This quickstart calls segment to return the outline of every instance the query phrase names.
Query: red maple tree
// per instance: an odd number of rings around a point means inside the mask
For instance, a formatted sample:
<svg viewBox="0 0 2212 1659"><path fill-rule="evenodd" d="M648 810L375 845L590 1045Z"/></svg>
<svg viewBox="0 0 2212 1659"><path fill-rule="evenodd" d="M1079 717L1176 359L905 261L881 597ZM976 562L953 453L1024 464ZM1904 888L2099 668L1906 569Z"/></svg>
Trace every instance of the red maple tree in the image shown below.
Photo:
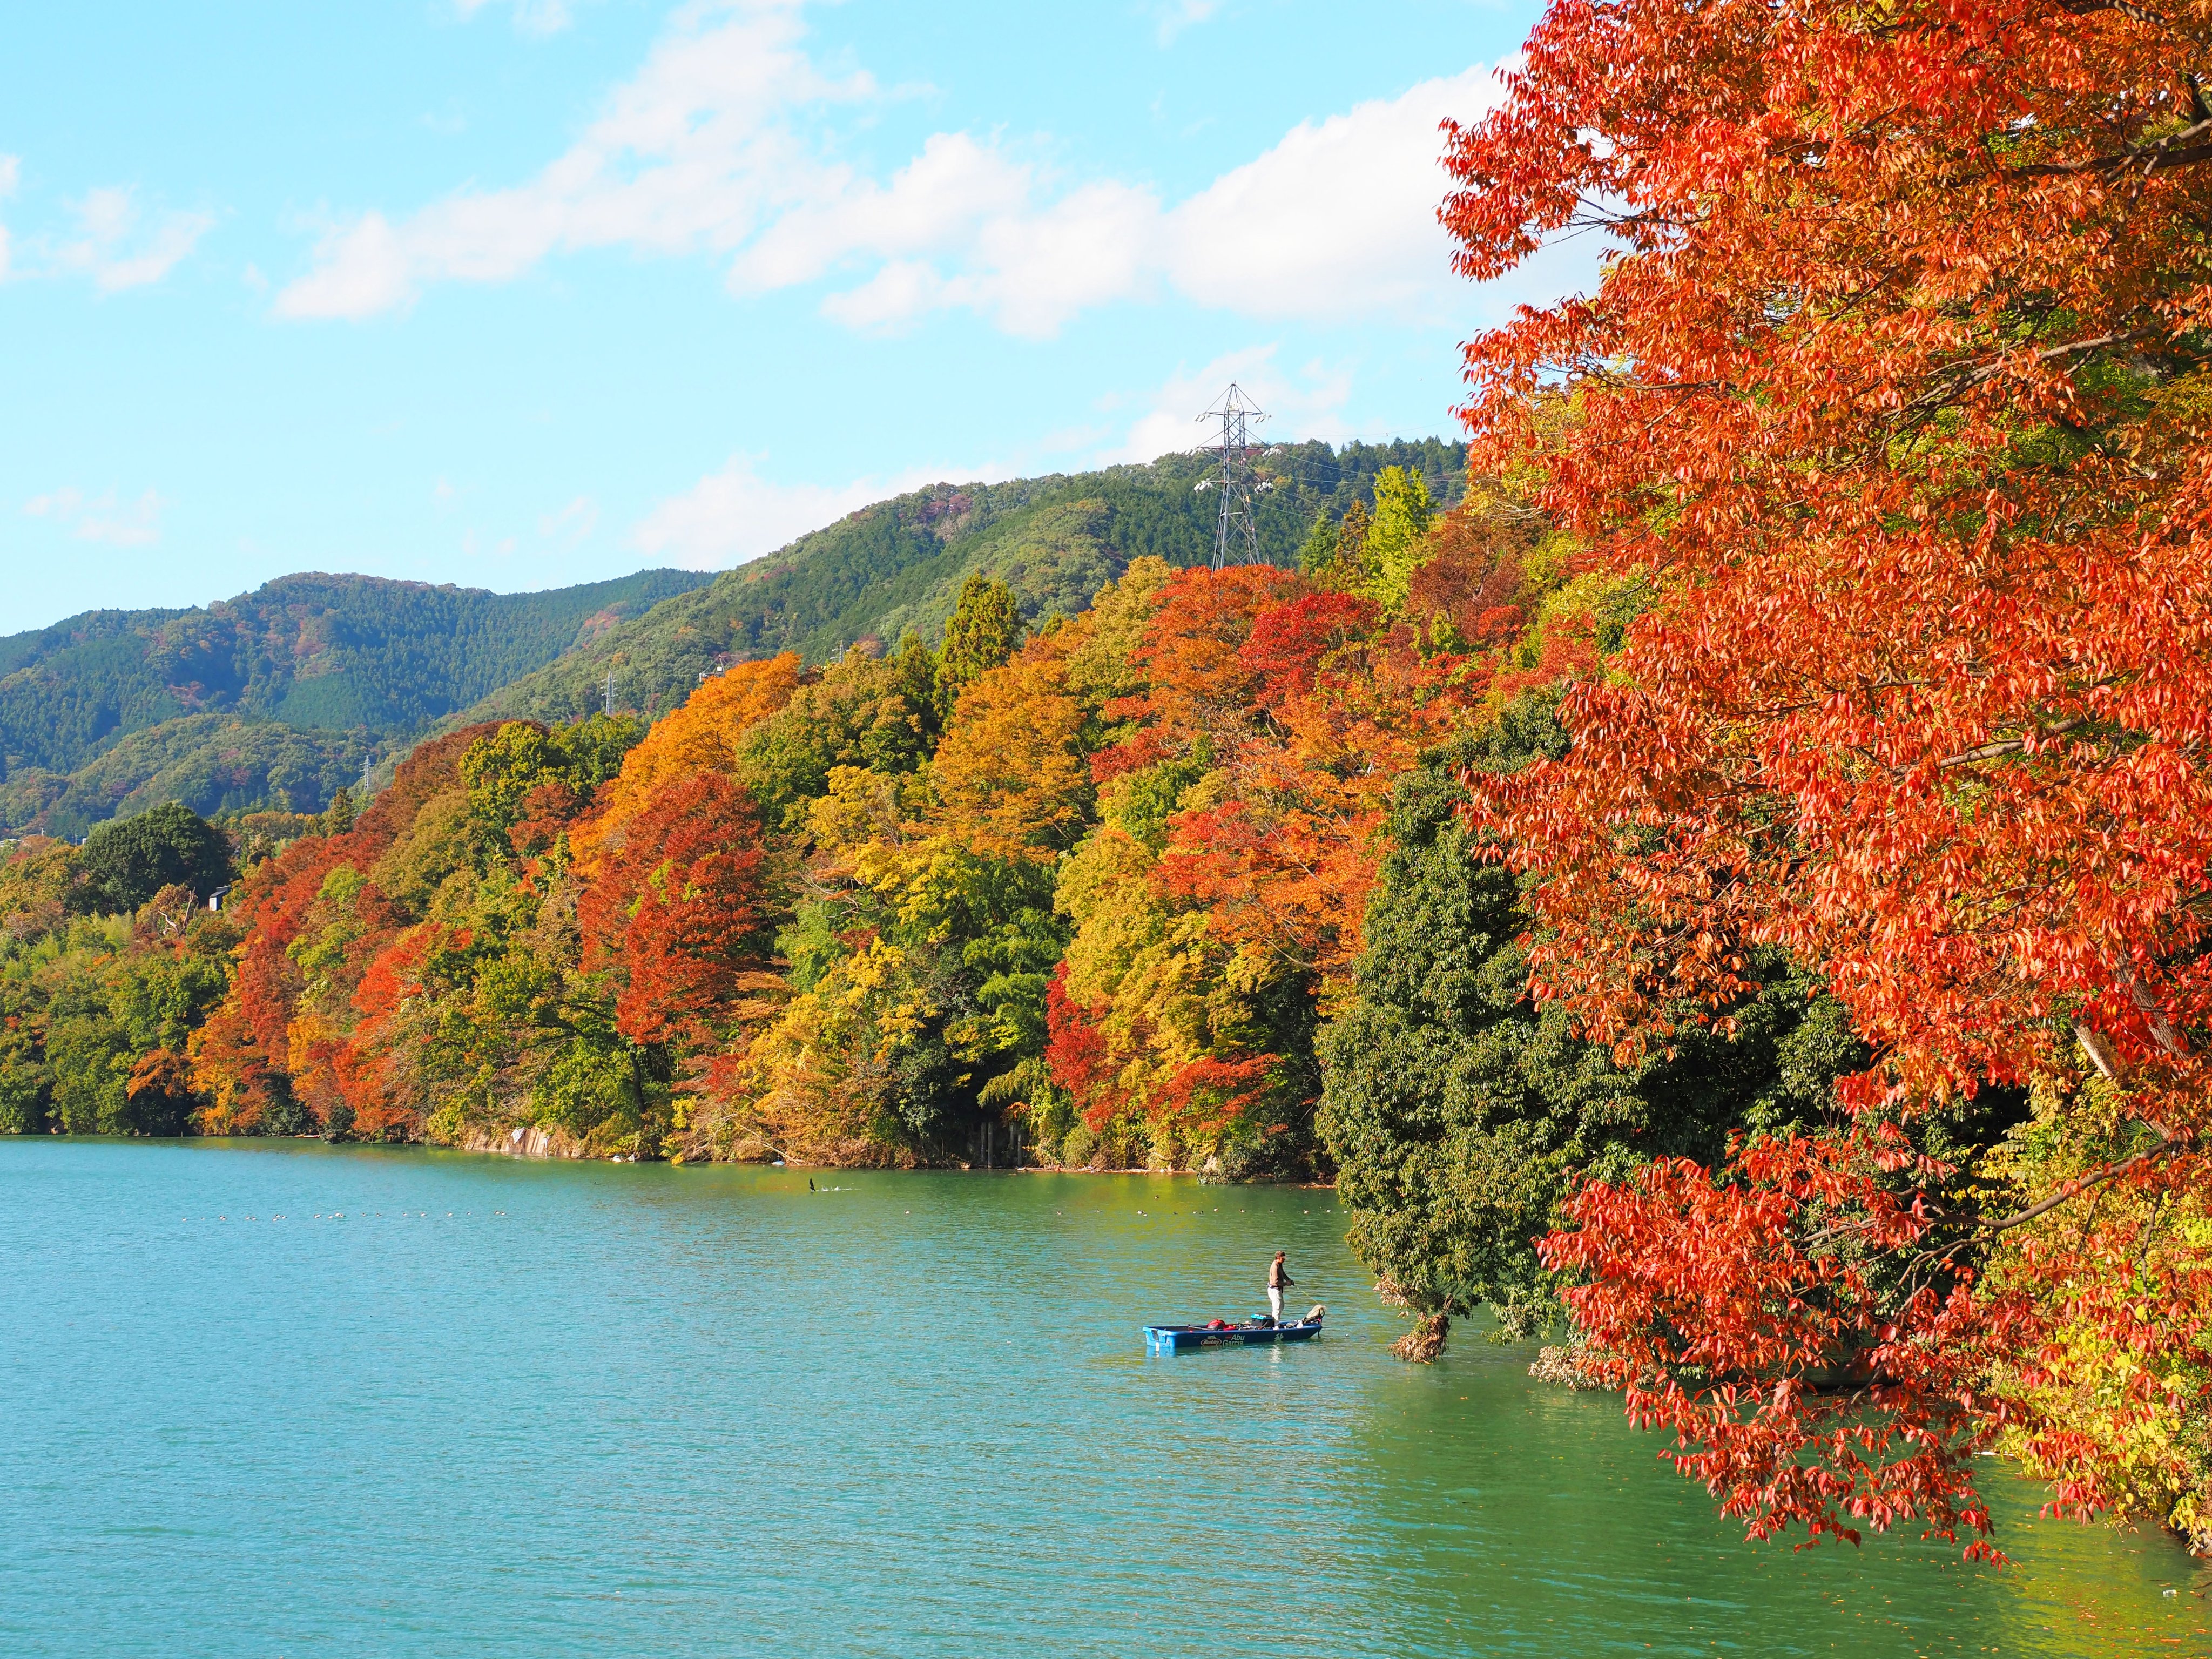
<svg viewBox="0 0 2212 1659"><path fill-rule="evenodd" d="M703 1042L766 956L763 931L773 912L769 867L754 804L741 785L720 773L690 773L658 788L603 848L594 879L578 901L586 971L608 972L617 985L616 1025L633 1042Z"/></svg>
<svg viewBox="0 0 2212 1659"><path fill-rule="evenodd" d="M2202 7L2153 9L2087 0L1905 0L1893 6L1557 0L1490 116L1449 133L1448 224L1466 276L1497 276L1570 226L1599 226L1614 246L1594 293L1522 312L1467 349L1475 465L1541 471L1540 506L1583 539L1594 569L1643 588L1648 606L1606 675L1581 679L1562 709L1573 752L1486 790L1478 811L1538 875L1535 984L1624 1046L1665 1039L1669 1005L1720 1015L1747 987L1749 948L1778 945L1822 974L1877 1055L1820 1133L1744 1144L1727 1169L1657 1168L1633 1188L1586 1188L1548 1254L1585 1278L1573 1301L1640 1417L1677 1431L1690 1468L1760 1530L1796 1521L1844 1533L1906 1517L1986 1531L1969 1460L2020 1399L1996 1388L2055 1365L2060 1334L2206 1359L2202 1322L2153 1316L2115 1290L2140 1207L2117 1204L2053 1235L2034 1224L2085 1190L2156 1199L2204 1183L2207 867L2212 867L2212 491L2205 231L2212 221L2212 34ZM1928 1116L1989 1085L2067 1069L2075 1046L2127 1091L2123 1132L2058 1191L2014 1212L1960 1194L1969 1171L1915 1151ZM2030 1417L2021 1425L2060 1479L2061 1507L2094 1510L2110 1492L2097 1449ZM2171 1405L2148 1370L2118 1412ZM2171 1307L2204 1306L2202 1282L2162 1287Z"/></svg>

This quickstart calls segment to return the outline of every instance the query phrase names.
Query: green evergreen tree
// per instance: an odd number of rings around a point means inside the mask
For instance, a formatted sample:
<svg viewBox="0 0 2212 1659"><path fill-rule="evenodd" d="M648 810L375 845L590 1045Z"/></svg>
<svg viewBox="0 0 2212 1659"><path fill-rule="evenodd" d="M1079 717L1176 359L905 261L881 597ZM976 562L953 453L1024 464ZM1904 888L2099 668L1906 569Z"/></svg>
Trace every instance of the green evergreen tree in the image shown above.
<svg viewBox="0 0 2212 1659"><path fill-rule="evenodd" d="M1324 509L1316 513L1299 555L1298 568L1302 573L1310 576L1319 576L1328 571L1338 559L1340 537L1337 525L1328 512Z"/></svg>
<svg viewBox="0 0 2212 1659"><path fill-rule="evenodd" d="M1324 1030L1319 1045L1326 1083L1316 1127L1336 1162L1354 1250L1421 1316L1462 1316L1487 1303L1515 1333L1552 1323L1557 1291L1533 1249L1577 1172L1619 1180L1655 1155L1717 1158L1733 1127L1773 1127L1824 1109L1838 1073L1863 1061L1838 1005L1775 960L1765 964L1765 988L1735 1013L1734 1036L1686 1025L1667 1054L1624 1070L1606 1049L1577 1037L1561 1008L1530 999L1522 935L1528 925L1514 878L1498 864L1479 860L1461 822L1463 769L1508 770L1565 747L1544 699L1517 702L1492 732L1401 781L1351 1005Z"/></svg>
<svg viewBox="0 0 2212 1659"><path fill-rule="evenodd" d="M963 583L951 618L948 622L936 665L938 707L942 714L949 716L962 689L1009 659L1022 641L1023 624L1016 596L1006 583L974 573Z"/></svg>

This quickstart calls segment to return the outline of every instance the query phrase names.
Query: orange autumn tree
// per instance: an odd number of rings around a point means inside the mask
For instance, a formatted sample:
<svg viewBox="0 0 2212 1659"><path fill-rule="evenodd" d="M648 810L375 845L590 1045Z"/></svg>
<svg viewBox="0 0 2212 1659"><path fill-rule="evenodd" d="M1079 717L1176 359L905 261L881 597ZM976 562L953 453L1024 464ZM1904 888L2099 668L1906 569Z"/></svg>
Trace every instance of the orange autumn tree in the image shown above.
<svg viewBox="0 0 2212 1659"><path fill-rule="evenodd" d="M266 1131L271 1119L319 1130L346 1100L337 1066L352 1022L351 994L374 957L409 919L367 874L414 830L423 809L443 796L458 798L461 757L498 726L470 726L418 745L398 770L392 783L357 820L332 834L307 836L248 872L228 906L245 930L228 994L191 1042L193 1087L211 1103L198 1115L204 1132L233 1133Z"/></svg>
<svg viewBox="0 0 2212 1659"><path fill-rule="evenodd" d="M696 772L677 776L649 794L618 831L604 839L599 870L577 902L586 972L606 975L614 982L616 1027L634 1044L687 1052L707 1046L723 1031L750 977L764 968L775 902L757 813L743 787L717 772Z"/></svg>
<svg viewBox="0 0 2212 1659"><path fill-rule="evenodd" d="M958 694L952 720L934 755L931 775L937 805L929 828L973 851L1008 860L1048 863L1079 841L1087 823L1093 791L1080 744L1088 713L1066 684L1066 648L1087 632L1079 627L1059 629L1032 641L1010 660L978 676Z"/></svg>
<svg viewBox="0 0 2212 1659"><path fill-rule="evenodd" d="M1886 7L1558 0L1491 115L1449 133L1448 224L1464 275L1496 277L1570 226L1600 223L1616 248L1592 295L1525 311L1467 348L1475 465L1504 472L1544 456L1540 507L1587 543L1597 569L1646 584L1650 602L1605 677L1583 678L1560 710L1572 752L1485 791L1476 817L1534 877L1534 985L1626 1053L1668 1041L1686 1005L1724 1020L1761 948L1787 951L1827 982L1875 1054L1825 1125L1743 1140L1723 1165L1663 1162L1634 1182L1586 1185L1547 1251L1635 1418L1675 1432L1679 1462L1759 1534L1802 1522L1817 1536L1912 1519L1987 1548L1972 1455L2003 1440L2054 1480L2057 1509L2082 1515L2129 1498L2146 1457L2179 1483L2212 1386L2212 1233L2203 1217L2212 974L2203 938L2212 854L2212 495L2206 233L2212 226L2212 9L2058 0L1906 0ZM2034 1120L1999 1141L1990 1108L2033 1085ZM1540 432L1547 392L1562 386L1572 419Z"/></svg>
<svg viewBox="0 0 2212 1659"><path fill-rule="evenodd" d="M771 658L740 663L703 680L685 701L653 724L643 739L626 755L620 775L607 786L605 799L591 819L571 836L577 854L589 860L602 842L622 829L661 787L687 776L707 772L735 777L742 772L741 747L749 732L787 706L801 682L802 663L796 653L786 652Z"/></svg>

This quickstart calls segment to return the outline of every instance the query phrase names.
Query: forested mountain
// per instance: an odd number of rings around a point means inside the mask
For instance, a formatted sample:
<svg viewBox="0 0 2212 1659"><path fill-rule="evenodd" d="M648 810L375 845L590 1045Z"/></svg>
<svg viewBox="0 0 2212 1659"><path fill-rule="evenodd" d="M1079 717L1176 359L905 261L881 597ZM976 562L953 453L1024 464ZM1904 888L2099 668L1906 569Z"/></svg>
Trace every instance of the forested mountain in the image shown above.
<svg viewBox="0 0 2212 1659"><path fill-rule="evenodd" d="M617 705L654 714L678 703L703 674L735 661L792 649L818 664L867 639L891 649L908 631L934 641L967 576L979 573L1006 581L1028 619L1077 613L1134 557L1154 555L1176 568L1207 562L1214 549L1219 496L1202 485L1213 465L1202 452L1096 471L983 484L937 484L875 504L676 599L488 696L447 724L507 716L567 720L601 706L611 668ZM1317 514L1339 519L1354 501L1370 499L1376 473L1392 465L1419 471L1439 506L1454 504L1464 489L1464 446L1432 440L1332 447L1318 441L1273 447L1258 463L1264 487L1255 513L1261 562L1292 566Z"/></svg>
<svg viewBox="0 0 2212 1659"><path fill-rule="evenodd" d="M319 811L343 786L358 778L375 749L368 732L306 730L273 720L248 721L228 714L205 714L173 720L123 736L69 774L24 768L0 785L0 830L30 830L76 839L107 818L129 817L164 802L181 802L204 816L260 809Z"/></svg>
<svg viewBox="0 0 2212 1659"><path fill-rule="evenodd" d="M937 484L875 504L721 576L659 569L589 586L516 595L321 573L289 576L236 599L189 611L95 611L0 640L0 835L31 830L76 838L103 820L174 799L204 814L262 808L315 812L368 763L380 787L410 744L430 731L518 714L561 722L601 708L611 669L617 707L656 716L679 703L705 673L789 649L817 665L866 640L892 648L909 631L934 642L967 576L978 572L1006 582L1028 620L1079 612L1135 557L1156 556L1175 568L1206 563L1213 552L1220 496L1205 485L1214 464L1201 452L1092 472L983 484ZM1456 502L1464 489L1464 447L1433 440L1332 447L1318 442L1273 446L1261 456L1255 521L1261 562L1293 566L1316 518L1370 501L1376 472L1393 465L1419 473L1439 507Z"/></svg>
<svg viewBox="0 0 2212 1659"><path fill-rule="evenodd" d="M0 638L0 744L8 776L26 767L69 771L120 736L189 714L220 713L313 729L410 732L554 658L591 635L709 579L692 573L656 569L611 581L538 592L512 594L313 572L288 576L233 599L189 611L94 611L39 629Z"/></svg>
<svg viewBox="0 0 2212 1659"><path fill-rule="evenodd" d="M0 832L32 828L73 836L112 814L173 798L204 811L264 804L318 811L337 785L357 775L369 750L411 738L446 714L710 576L655 569L607 582L511 595L352 575L297 574L228 601L185 611L97 611L0 640Z"/></svg>

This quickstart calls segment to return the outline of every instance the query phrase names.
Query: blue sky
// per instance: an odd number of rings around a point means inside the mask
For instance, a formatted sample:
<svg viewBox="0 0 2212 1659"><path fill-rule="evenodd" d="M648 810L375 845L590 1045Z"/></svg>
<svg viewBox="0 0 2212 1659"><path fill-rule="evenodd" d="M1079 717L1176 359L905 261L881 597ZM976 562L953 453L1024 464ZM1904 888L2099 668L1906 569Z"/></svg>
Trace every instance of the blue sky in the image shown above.
<svg viewBox="0 0 2212 1659"><path fill-rule="evenodd" d="M1277 0L1103 0L1091 5L686 3L654 0L249 0L187 5L75 1L9 9L0 53L0 634L101 605L185 605L237 593L292 569L349 570L514 591L602 578L653 564L726 568L878 496L924 482L1073 470L1189 446L1197 414L1234 377L1273 414L1267 436L1342 439L1449 432L1459 341L1516 301L1579 283L1568 255L1486 290L1452 278L1435 224L1437 118L1480 114L1535 8L1431 0L1370 8Z"/></svg>

